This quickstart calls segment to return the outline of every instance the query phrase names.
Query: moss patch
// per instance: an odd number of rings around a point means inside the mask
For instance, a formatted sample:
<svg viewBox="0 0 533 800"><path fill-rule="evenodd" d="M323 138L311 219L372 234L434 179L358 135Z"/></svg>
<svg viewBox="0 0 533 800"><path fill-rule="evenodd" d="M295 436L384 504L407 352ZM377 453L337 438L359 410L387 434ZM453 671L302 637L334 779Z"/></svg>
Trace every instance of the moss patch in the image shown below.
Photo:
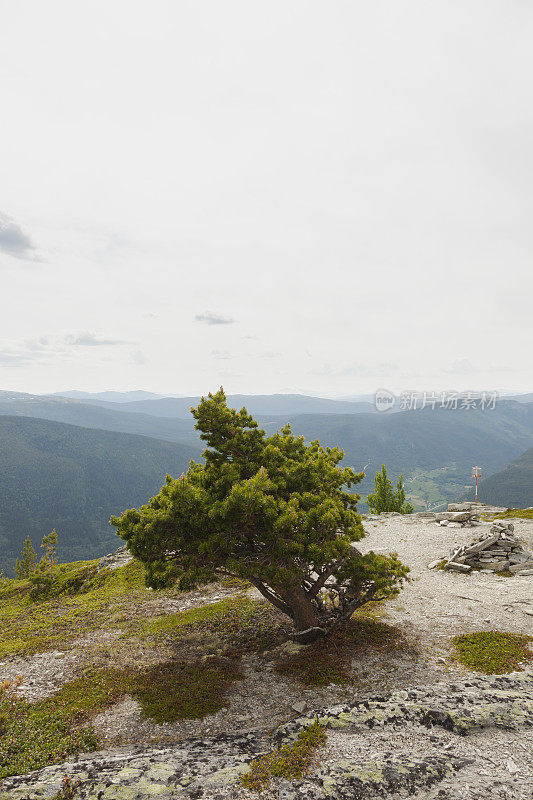
<svg viewBox="0 0 533 800"><path fill-rule="evenodd" d="M371 650L384 652L409 647L401 632L396 628L381 621L370 615L353 616L347 626L340 628L327 638L318 640L304 648L299 652L277 662L276 672L294 677L308 686L322 686L331 684L347 684L353 681L354 677L350 672L350 660L359 652Z"/></svg>
<svg viewBox="0 0 533 800"><path fill-rule="evenodd" d="M531 636L495 631L479 632L454 637L453 642L456 650L457 658L460 662L470 669L490 674L506 673L522 668L533 656L528 647L528 643L533 640Z"/></svg>
<svg viewBox="0 0 533 800"><path fill-rule="evenodd" d="M272 753L267 754L253 761L248 771L241 778L242 785L253 791L260 791L268 786L274 778L282 778L290 780L303 777L308 771L318 748L326 742L326 734L323 727L315 723L301 731L293 744L283 746Z"/></svg>
<svg viewBox="0 0 533 800"><path fill-rule="evenodd" d="M514 518L533 519L533 509L516 509L510 508L506 510L506 511L496 515L493 519L510 519Z"/></svg>

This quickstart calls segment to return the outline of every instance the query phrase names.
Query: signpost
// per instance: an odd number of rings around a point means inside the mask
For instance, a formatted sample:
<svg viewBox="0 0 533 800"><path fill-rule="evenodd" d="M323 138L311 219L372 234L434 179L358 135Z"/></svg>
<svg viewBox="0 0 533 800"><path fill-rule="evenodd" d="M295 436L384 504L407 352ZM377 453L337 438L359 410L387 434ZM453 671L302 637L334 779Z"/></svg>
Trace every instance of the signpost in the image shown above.
<svg viewBox="0 0 533 800"><path fill-rule="evenodd" d="M481 477L482 471L480 467L475 466L473 467L472 468L472 477L475 477L475 503L479 502L478 501L478 477Z"/></svg>

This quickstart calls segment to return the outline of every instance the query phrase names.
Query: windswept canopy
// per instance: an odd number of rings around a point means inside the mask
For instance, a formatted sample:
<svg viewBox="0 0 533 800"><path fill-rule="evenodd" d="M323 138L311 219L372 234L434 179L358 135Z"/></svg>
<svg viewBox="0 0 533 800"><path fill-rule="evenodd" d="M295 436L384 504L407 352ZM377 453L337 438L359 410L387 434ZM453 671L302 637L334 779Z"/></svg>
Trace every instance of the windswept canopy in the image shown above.
<svg viewBox="0 0 533 800"><path fill-rule="evenodd" d="M129 510L111 520L134 555L146 565L149 583L156 588L179 578L183 586L223 574L247 579L272 603L293 619L296 632L324 632L350 616L358 605L396 593L408 570L395 557L360 553L353 545L365 535L356 507L359 496L348 491L364 477L348 467L339 466L344 454L339 448L322 447L318 441L308 443L293 434L289 424L268 438L245 408L240 411L228 408L223 390L204 398L193 412L202 439L207 443L204 466L192 462L186 474L177 479L168 476L162 490L143 507Z"/></svg>

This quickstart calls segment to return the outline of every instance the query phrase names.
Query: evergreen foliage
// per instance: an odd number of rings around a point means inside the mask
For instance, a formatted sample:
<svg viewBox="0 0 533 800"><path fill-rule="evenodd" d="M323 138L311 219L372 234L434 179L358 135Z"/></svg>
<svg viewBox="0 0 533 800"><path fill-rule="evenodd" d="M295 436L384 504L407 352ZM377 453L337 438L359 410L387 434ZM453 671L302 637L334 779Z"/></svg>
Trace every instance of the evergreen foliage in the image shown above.
<svg viewBox="0 0 533 800"><path fill-rule="evenodd" d="M33 547L30 537L29 536L25 539L20 559L17 557L15 571L18 579L25 579L29 578L36 568L37 560L37 554Z"/></svg>
<svg viewBox="0 0 533 800"><path fill-rule="evenodd" d="M44 536L42 540L41 547L45 550L45 554L42 560L43 566L46 566L50 568L50 573L51 577L53 574L54 565L57 564L57 549L58 539L55 527L50 534Z"/></svg>
<svg viewBox="0 0 533 800"><path fill-rule="evenodd" d="M350 468L339 466L344 454L339 448L322 447L318 440L306 444L303 437L294 436L288 424L269 438L244 407L240 412L228 407L223 390L204 398L192 412L202 439L208 444L204 452L205 466L192 461L187 472L177 479L168 476L159 494L138 509L130 509L111 520L135 557L145 564L149 584L155 588L171 584L179 577L181 587L222 575L246 579L256 587L266 599L292 619L296 638L308 642L347 621L358 607L372 600L380 600L397 593L409 570L393 555L361 554L353 545L365 535L357 509L358 495L347 491L364 477Z"/></svg>
<svg viewBox="0 0 533 800"><path fill-rule="evenodd" d="M373 513L394 512L398 512L402 514L409 514L413 512L413 505L407 501L403 481L403 474L399 475L396 491L387 476L385 465L382 465L382 470L375 475L375 492L367 496L367 503L370 509Z"/></svg>

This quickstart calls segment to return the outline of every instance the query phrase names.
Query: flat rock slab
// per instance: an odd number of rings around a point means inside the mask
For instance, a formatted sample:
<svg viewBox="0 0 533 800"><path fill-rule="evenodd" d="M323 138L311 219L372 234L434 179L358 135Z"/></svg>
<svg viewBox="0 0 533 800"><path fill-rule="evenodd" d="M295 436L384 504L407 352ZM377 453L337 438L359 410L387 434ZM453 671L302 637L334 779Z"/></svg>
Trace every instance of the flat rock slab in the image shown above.
<svg viewBox="0 0 533 800"><path fill-rule="evenodd" d="M488 727L497 727L515 731L521 727L533 727L533 669L522 672L499 676L475 677L465 682L437 684L430 689L413 689L396 692L386 698L372 698L347 705L311 712L279 728L274 735L279 744L294 740L301 729L317 721L327 728L372 728L392 724L396 725L408 722L418 722L429 727L435 724L460 735L467 735Z"/></svg>
<svg viewBox="0 0 533 800"><path fill-rule="evenodd" d="M451 757L430 757L423 759L418 759L402 756L382 761L372 761L360 763L348 760L339 762L325 774L319 771L314 780L296 781L280 790L279 797L285 800L345 800L364 800L375 797L384 798L404 789L410 794L423 787L429 787L454 774L460 769L473 761Z"/></svg>
<svg viewBox="0 0 533 800"><path fill-rule="evenodd" d="M6 778L0 790L0 800L39 800L56 796L65 775L80 783L75 798L81 800L139 800L180 798L190 800L238 785L240 777L253 759L278 745L294 741L299 732L318 721L327 728L366 730L371 740L372 732L388 725L401 726L414 721L430 729L436 726L460 735L467 735L492 727L514 730L533 726L533 669L505 676L474 677L467 681L437 684L433 687L398 691L387 697L378 697L349 704L312 711L280 727L271 738L262 732L189 739L173 746L159 749L126 748L100 752L23 776ZM323 800L353 800L376 797L387 798L401 789L411 793L421 787L432 786L472 762L449 755L415 758L404 754L396 757L388 755L374 760L338 759L306 778L280 787L279 797L288 800Z"/></svg>

